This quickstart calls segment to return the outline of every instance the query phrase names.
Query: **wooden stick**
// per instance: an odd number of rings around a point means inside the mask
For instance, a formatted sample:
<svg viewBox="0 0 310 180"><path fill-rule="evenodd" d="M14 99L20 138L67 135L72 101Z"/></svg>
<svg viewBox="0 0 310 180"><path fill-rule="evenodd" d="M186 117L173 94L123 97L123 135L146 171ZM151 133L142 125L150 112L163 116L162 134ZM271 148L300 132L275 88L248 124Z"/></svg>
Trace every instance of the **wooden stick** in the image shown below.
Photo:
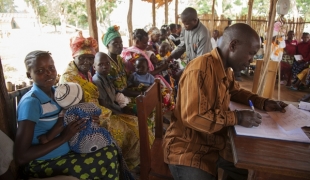
<svg viewBox="0 0 310 180"><path fill-rule="evenodd" d="M271 3L270 8L270 12L271 16L269 17L268 28L268 35L266 47L266 52L264 56L264 62L262 66L262 70L260 75L258 89L258 95L262 95L264 90L265 85L264 82L265 77L268 67L270 59L271 53L272 35L274 27L275 18L276 12L276 8L275 6L277 2L277 0L272 0Z"/></svg>

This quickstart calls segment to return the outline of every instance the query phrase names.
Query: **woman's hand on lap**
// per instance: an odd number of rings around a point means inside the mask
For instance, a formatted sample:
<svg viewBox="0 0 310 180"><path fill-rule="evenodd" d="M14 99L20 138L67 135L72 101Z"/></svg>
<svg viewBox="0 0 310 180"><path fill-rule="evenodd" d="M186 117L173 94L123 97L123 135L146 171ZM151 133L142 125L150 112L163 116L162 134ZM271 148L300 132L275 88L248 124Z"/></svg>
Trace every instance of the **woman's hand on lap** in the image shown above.
<svg viewBox="0 0 310 180"><path fill-rule="evenodd" d="M87 120L85 119L78 119L80 120L75 120L69 123L62 132L60 136L62 137L65 142L67 142L69 140L78 132L85 129L86 127L85 125Z"/></svg>
<svg viewBox="0 0 310 180"><path fill-rule="evenodd" d="M96 124L100 125L100 121L99 116L92 116L92 122L96 123Z"/></svg>

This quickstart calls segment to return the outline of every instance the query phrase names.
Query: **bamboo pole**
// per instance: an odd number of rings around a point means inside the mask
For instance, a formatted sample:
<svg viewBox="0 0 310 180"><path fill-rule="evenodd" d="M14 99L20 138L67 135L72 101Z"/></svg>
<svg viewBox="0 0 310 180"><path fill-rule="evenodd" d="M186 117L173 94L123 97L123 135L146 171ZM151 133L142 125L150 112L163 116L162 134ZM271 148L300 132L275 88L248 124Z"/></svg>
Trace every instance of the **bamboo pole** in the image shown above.
<svg viewBox="0 0 310 180"><path fill-rule="evenodd" d="M156 27L156 17L155 4L155 0L152 0L152 13L153 23L153 27Z"/></svg>
<svg viewBox="0 0 310 180"><path fill-rule="evenodd" d="M264 62L263 60L262 70L260 73L259 83L258 88L258 95L262 96L264 91L265 85L265 77L268 67L270 59L271 54L271 50L272 38L276 13L276 6L275 6L278 0L271 0L269 15L270 13L268 24L268 32L266 48L266 52L264 56Z"/></svg>
<svg viewBox="0 0 310 180"><path fill-rule="evenodd" d="M165 0L165 24L168 24L168 0Z"/></svg>
<svg viewBox="0 0 310 180"><path fill-rule="evenodd" d="M87 13L88 17L89 30L90 36L97 40L98 43L98 33L96 17L96 0L86 0ZM98 46L96 49L96 52L98 52Z"/></svg>
<svg viewBox="0 0 310 180"><path fill-rule="evenodd" d="M252 11L253 4L254 0L249 0L248 3L248 13L247 20L247 24L251 26Z"/></svg>
<svg viewBox="0 0 310 180"><path fill-rule="evenodd" d="M178 24L178 0L175 0L175 24Z"/></svg>
<svg viewBox="0 0 310 180"><path fill-rule="evenodd" d="M129 46L132 46L132 35L133 31L132 20L132 14L133 4L133 0L129 0L129 6L127 18L127 22L129 37Z"/></svg>

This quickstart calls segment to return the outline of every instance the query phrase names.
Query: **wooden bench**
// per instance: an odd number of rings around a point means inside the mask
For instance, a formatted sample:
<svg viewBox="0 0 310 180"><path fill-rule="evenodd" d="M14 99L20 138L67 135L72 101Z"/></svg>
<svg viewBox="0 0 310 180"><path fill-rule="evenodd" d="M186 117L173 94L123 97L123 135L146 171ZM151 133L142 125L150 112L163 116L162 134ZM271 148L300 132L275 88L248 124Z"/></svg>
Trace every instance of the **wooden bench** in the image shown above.
<svg viewBox="0 0 310 180"><path fill-rule="evenodd" d="M173 180L173 179L168 166L164 161L163 154L163 149L162 145L163 139L163 120L162 103L162 99L160 85L160 80L156 79L154 84L142 95L139 95L136 99L137 108L138 112L139 130L140 142L140 180L164 180L166 179ZM154 108L156 108L155 119L155 138L154 142L151 147L148 136L148 131L147 120L148 116L153 112Z"/></svg>

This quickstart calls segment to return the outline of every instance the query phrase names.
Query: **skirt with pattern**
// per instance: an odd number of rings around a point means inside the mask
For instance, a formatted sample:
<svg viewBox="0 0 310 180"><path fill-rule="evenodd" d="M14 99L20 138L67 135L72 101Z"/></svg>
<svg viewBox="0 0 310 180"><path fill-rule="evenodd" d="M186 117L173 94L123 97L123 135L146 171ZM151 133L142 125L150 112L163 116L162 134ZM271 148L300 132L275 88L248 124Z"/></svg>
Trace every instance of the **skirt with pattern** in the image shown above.
<svg viewBox="0 0 310 180"><path fill-rule="evenodd" d="M87 180L90 179L113 180L119 180L120 168L120 164L118 158L118 152L114 144L103 148L95 152L91 153L83 154L79 154L72 151L65 155L60 157L54 158L47 160L36 160L32 161L27 165L23 169L24 178L26 179L30 177L41 178L51 177L61 175L73 176L79 179L83 179Z"/></svg>

